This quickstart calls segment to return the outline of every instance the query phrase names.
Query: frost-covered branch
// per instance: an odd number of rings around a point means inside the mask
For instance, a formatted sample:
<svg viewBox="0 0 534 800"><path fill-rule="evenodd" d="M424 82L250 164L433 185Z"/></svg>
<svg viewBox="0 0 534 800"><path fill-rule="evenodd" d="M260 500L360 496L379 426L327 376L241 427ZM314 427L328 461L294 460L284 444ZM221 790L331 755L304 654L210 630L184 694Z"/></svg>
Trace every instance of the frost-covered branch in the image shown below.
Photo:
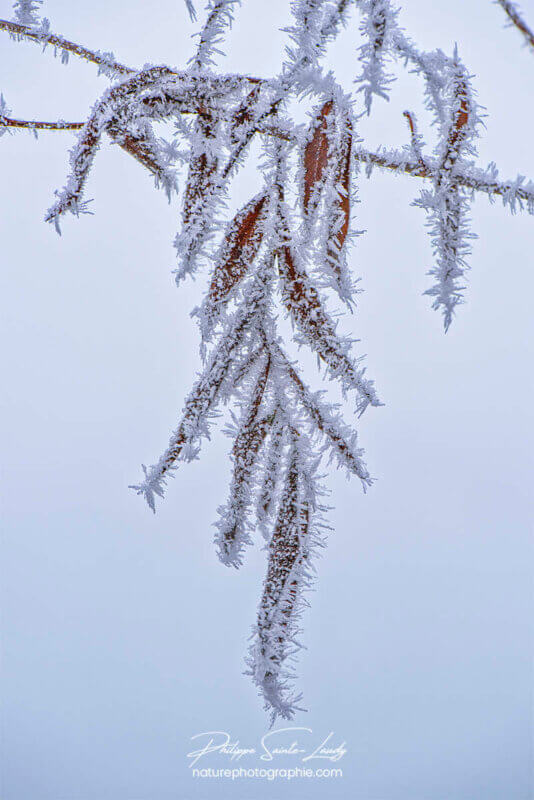
<svg viewBox="0 0 534 800"><path fill-rule="evenodd" d="M514 3L509 0L495 0L503 9L509 20L510 24L514 26L522 35L526 43L534 50L534 33L528 25L520 13L518 4Z"/></svg>
<svg viewBox="0 0 534 800"><path fill-rule="evenodd" d="M45 218L57 227L67 211L75 215L88 211L84 192L103 136L142 165L173 201L183 165L176 280L208 270L205 297L193 313L200 327L202 365L165 452L134 488L152 510L181 462L196 458L213 422L227 405L233 421L225 428L232 439L228 499L218 510L215 541L221 562L239 568L257 529L267 550L267 571L246 665L272 719L290 719L301 707L301 696L293 687L295 657L300 648L300 618L305 605L304 594L311 584L315 551L324 545L319 466L325 456L360 481L365 490L373 484L354 425L342 418L337 406L307 386L280 333L279 302L290 318L292 343L309 347L343 393L354 392L356 413L382 404L350 337L340 335L336 318L340 302L353 309L357 285L350 252L357 235L358 179L375 168L422 179L422 191L414 203L425 210L434 256L433 285L428 291L448 327L462 295L467 252L473 235L468 227L470 203L479 192L493 200L498 197L512 212L524 208L534 215L534 184L520 175L515 181L501 181L496 166L478 167L475 144L482 122L470 75L457 54L421 50L399 26L400 12L387 0L291 0L292 22L286 56L277 76L267 78L213 71L221 39L231 24L237 0L209 0L197 48L183 71L161 65L135 70L117 62L111 54L92 51L50 32L49 21L39 18L39 0L15 0L15 22L0 21L0 28L15 38L53 47L65 62L70 52L95 64L114 81L95 102L85 122L16 120L0 94L0 135L17 130L77 132L66 183ZM398 149L371 149L358 137L361 112L372 113L376 98L388 99L393 89L393 63L401 64L421 78L425 103L436 139L429 147L420 136L414 113L405 111L410 141ZM360 11L364 42L359 51L358 93L346 94L327 67L328 46L347 23L351 5ZM232 182L241 169L256 157L251 143L256 142L261 156L254 164L263 180L239 210L228 212ZM174 138L167 142L154 133L159 122L175 123ZM295 102L309 115L309 125L297 123L291 117ZM508 14L518 14L514 4L499 1ZM193 0L185 0L191 19L196 15Z"/></svg>
<svg viewBox="0 0 534 800"><path fill-rule="evenodd" d="M84 122L66 122L61 120L55 121L21 120L0 116L0 127L11 128L28 129L33 131L38 130L58 130L69 131L79 130L83 128L85 124Z"/></svg>
<svg viewBox="0 0 534 800"><path fill-rule="evenodd" d="M503 200L503 205L509 207L513 212L526 208L530 214L534 214L534 183L521 176L512 181L498 181L498 169L492 163L486 170L472 167L467 171L452 170L452 177L455 183L476 193L480 192L491 198L500 196ZM437 164L426 156L425 164L411 159L402 151L384 149L373 152L357 146L352 152L352 158L357 162L367 165L368 169L376 167L380 169L422 179L431 179ZM0 114L0 128L59 131L72 131L81 130L86 123L79 121L46 121L13 119ZM285 128L279 128L275 125L260 125L254 132L288 141L298 142L297 137ZM185 114L194 112L181 111Z"/></svg>

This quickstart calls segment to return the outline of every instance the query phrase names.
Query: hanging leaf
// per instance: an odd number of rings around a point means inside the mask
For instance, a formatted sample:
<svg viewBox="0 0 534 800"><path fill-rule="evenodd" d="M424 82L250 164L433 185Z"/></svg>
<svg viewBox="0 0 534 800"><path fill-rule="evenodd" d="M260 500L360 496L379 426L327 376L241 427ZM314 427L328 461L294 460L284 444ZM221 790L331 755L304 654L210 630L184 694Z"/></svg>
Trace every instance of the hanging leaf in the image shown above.
<svg viewBox="0 0 534 800"><path fill-rule="evenodd" d="M208 296L211 304L215 305L227 296L233 287L243 278L258 252L264 233L263 228L259 223L267 199L266 194L262 193L249 201L235 216L229 226L211 282Z"/></svg>
<svg viewBox="0 0 534 800"><path fill-rule="evenodd" d="M263 479L258 496L257 505L257 514L258 522L265 536L267 533L266 524L268 519L272 513L273 509L279 475L285 436L287 429L287 425L280 423L273 426L268 449L266 454Z"/></svg>
<svg viewBox="0 0 534 800"><path fill-rule="evenodd" d="M228 566L240 567L242 561L242 554L245 546L252 543L248 534L246 516L250 502L252 477L257 456L274 421L274 413L260 418L259 414L268 380L271 362L268 356L265 365L261 371L253 389L250 401L242 416L232 450L233 470L229 501L219 509L220 519L217 524L218 532L215 539L217 544L221 561Z"/></svg>
<svg viewBox="0 0 534 800"><path fill-rule="evenodd" d="M313 130L313 134L305 147L303 159L304 167L303 206L306 214L312 214L317 207L320 197L320 191L323 178L328 162L329 152L328 129L328 118L335 106L331 100L324 104L320 111L311 124L309 131Z"/></svg>
<svg viewBox="0 0 534 800"><path fill-rule="evenodd" d="M333 454L337 456L339 464L344 466L350 472L359 477L365 490L373 481L362 458L363 451L356 447L356 438L353 431L344 424L338 414L323 404L319 404L316 397L304 383L281 348L276 345L276 355L284 371L293 385L299 400L306 412L327 441Z"/></svg>
<svg viewBox="0 0 534 800"><path fill-rule="evenodd" d="M348 234L350 223L350 188L352 141L352 127L349 119L344 122L344 132L339 147L339 165L336 171L335 180L335 186L336 192L333 203L329 211L330 220L327 244L327 259L334 272L338 282L342 282L344 278L341 262L341 254Z"/></svg>
<svg viewBox="0 0 534 800"><path fill-rule="evenodd" d="M210 112L197 116L195 135L191 149L188 175L184 193L182 216L182 232L175 242L179 254L183 259L183 264L177 274L180 278L194 269L196 256L198 255L212 222L213 212L213 199L217 183L218 158L213 148L217 127L215 118Z"/></svg>
<svg viewBox="0 0 534 800"><path fill-rule="evenodd" d="M356 389L360 397L357 408L361 413L369 404L380 405L372 383L363 377L364 371L357 368L347 354L348 347L337 336L334 324L324 308L318 293L309 278L303 266L299 264L297 258L289 246L285 244L278 253L278 261L283 289L282 295L285 304L294 320L309 344L328 367L333 377L341 379L345 387Z"/></svg>
<svg viewBox="0 0 534 800"><path fill-rule="evenodd" d="M156 139L148 122L142 127L138 122L136 130L129 130L127 126L122 126L118 124L112 124L107 129L108 136L127 153L132 156L154 176L156 185L164 188L169 199L173 191L177 192L177 180L175 172L168 165L161 156Z"/></svg>
<svg viewBox="0 0 534 800"><path fill-rule="evenodd" d="M299 697L291 694L289 683L293 675L287 667L288 660L299 646L295 639L298 634L298 618L300 614L302 589L307 585L305 567L308 556L309 512L308 502L303 496L303 476L300 468L297 448L292 445L283 494L274 530L269 544L267 573L257 619L256 635L248 661L253 679L263 695L266 708L270 710L274 721L277 715L290 720L298 708Z"/></svg>
<svg viewBox="0 0 534 800"><path fill-rule="evenodd" d="M455 97L455 108L452 115L452 121L447 139L447 146L443 160L442 168L450 170L457 159L459 154L459 150L465 139L468 132L467 127L469 121L470 111L469 92L466 81L459 76L456 82Z"/></svg>

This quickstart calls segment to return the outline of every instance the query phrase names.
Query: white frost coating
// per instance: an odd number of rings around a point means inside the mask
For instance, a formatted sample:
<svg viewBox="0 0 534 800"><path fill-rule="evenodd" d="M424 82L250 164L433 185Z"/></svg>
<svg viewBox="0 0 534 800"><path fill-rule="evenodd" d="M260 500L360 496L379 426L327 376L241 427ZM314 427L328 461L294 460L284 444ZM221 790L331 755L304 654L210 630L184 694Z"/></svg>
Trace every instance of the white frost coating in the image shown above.
<svg viewBox="0 0 534 800"><path fill-rule="evenodd" d="M397 17L399 12L391 6L389 0L362 0L359 4L359 9L363 16L360 29L366 41L359 49L362 71L356 80L361 84L358 91L363 92L366 111L370 115L372 102L374 96L389 100L389 91L394 79L387 66L388 62L394 58L395 34L397 30Z"/></svg>
<svg viewBox="0 0 534 800"><path fill-rule="evenodd" d="M225 55L218 46L223 40L225 30L231 27L234 17L234 7L241 5L241 0L209 0L206 7L208 13L205 25L197 35L199 39L196 55L190 61L194 70L200 72L204 68L213 66L215 62L214 55Z"/></svg>
<svg viewBox="0 0 534 800"><path fill-rule="evenodd" d="M250 322L251 314L247 311L242 311L229 323L226 331L191 393L186 401L182 419L178 427L171 437L168 447L156 464L147 469L143 464L145 479L141 484L130 486L144 496L150 508L155 512L155 496L163 497L167 478L177 467L179 461L191 461L198 456L202 437L209 438L209 430L210 414L218 402L227 398L225 380L234 362L236 350L246 347L245 330Z"/></svg>
<svg viewBox="0 0 534 800"><path fill-rule="evenodd" d="M450 63L446 80L439 94L442 121L440 125L442 134L435 149L437 167L433 173L433 190L424 188L414 204L427 211L427 227L430 234L435 262L429 273L436 281L425 293L433 298L433 309L442 310L445 330L449 328L457 305L463 302L464 276L468 268L466 257L470 252L470 242L475 236L469 229L470 194L463 188L458 187L454 178L453 169L471 165L469 159L476 155L475 143L481 119L470 85L469 77L455 50L454 58Z"/></svg>
<svg viewBox="0 0 534 800"><path fill-rule="evenodd" d="M416 133L412 131L412 152L427 175L432 177L433 189L423 188L419 197L413 204L426 210L428 228L435 262L428 274L434 279L434 283L425 293L433 298L432 308L442 311L445 330L449 328L457 305L463 302L464 283L471 240L477 237L469 229L470 193L456 183L456 174L473 166L472 158L476 155L475 142L482 119L470 85L470 77L460 59L456 47L452 59L438 50L432 53L421 52L403 33L397 22L398 13L388 0L366 0L359 5L363 15L362 31L367 38L361 49L364 70L359 79L365 94L366 109L370 114L372 97L376 95L386 98L391 80L385 69L386 60L400 59L425 80L425 102L438 133L432 165L423 153Z"/></svg>
<svg viewBox="0 0 534 800"><path fill-rule="evenodd" d="M255 528L249 518L249 513L258 484L258 457L273 424L276 412L269 397L270 392L266 391L270 372L270 360L268 356L263 356L252 375L248 375L240 389L237 401L241 409L240 419L234 416L234 425L227 427L226 432L235 438L232 451L233 473L230 489L230 497L226 504L218 509L219 519L216 524L217 532L215 539L220 560L227 566L239 567L242 563L244 547L252 544L251 533Z"/></svg>
<svg viewBox="0 0 534 800"><path fill-rule="evenodd" d="M14 15L13 18L17 23L31 27L39 26L41 22L39 15L39 10L43 0L16 0L13 4Z"/></svg>
<svg viewBox="0 0 534 800"><path fill-rule="evenodd" d="M191 21L196 21L197 17L196 9L192 0L184 0L185 2L186 8L189 14Z"/></svg>
<svg viewBox="0 0 534 800"><path fill-rule="evenodd" d="M315 574L313 559L325 544L323 529L322 513L325 509L317 500L323 492L318 484L317 468L318 462L307 439L302 433L298 435L292 433L283 469L284 475L282 492L273 532L266 546L268 557L267 572L256 624L252 631L252 641L246 661L249 674L258 688L266 709L271 718L271 726L279 717L290 721L296 712L306 710L301 707L302 694L294 690L293 683L296 677L294 667L297 653L302 648L300 620L307 603L303 594L313 586Z"/></svg>
<svg viewBox="0 0 534 800"><path fill-rule="evenodd" d="M534 214L534 184L521 176L512 181L501 181L494 163L484 169L475 165L475 143L482 120L468 73L457 53L422 52L399 27L399 12L386 0L291 0L292 22L286 60L274 78L213 72L212 68L238 0L209 0L196 52L183 71L148 64L138 71L117 63L112 54L92 51L51 33L48 21L37 19L38 2L15 3L16 22L0 21L0 27L14 37L52 46L65 61L70 53L94 63L116 82L97 100L70 153L70 174L46 218L57 226L64 213L86 213L85 187L104 133L114 147L138 160L172 201L177 189L177 169L184 166L181 223L175 242L178 258L176 282L206 267L212 270L205 298L195 312L201 332L202 368L164 453L133 488L153 511L180 463L195 459L223 405L232 404L232 422L225 428L232 440L230 485L227 500L219 509L214 540L222 564L238 568L258 529L267 552L267 572L246 665L272 719L291 719L301 708L301 694L294 688L294 661L300 649L300 620L314 572L314 557L325 543L320 466L327 459L360 481L364 491L373 484L354 426L344 421L337 407L304 383L280 336L279 316L281 307L292 321L292 342L312 349L328 377L337 381L343 392L355 391L356 413L381 404L351 337L340 335L336 318L339 299L353 309L358 288L349 257L358 194L355 179L361 172L370 176L374 167L422 179L422 192L414 203L425 211L433 252L432 285L427 291L448 328L462 296L470 242L469 209L476 192L498 199L513 213L524 208ZM395 59L423 79L425 105L436 135L429 150L419 135L413 111L404 112L409 126L409 142L399 149L366 149L358 136L358 119L376 97L387 98L393 86L390 66ZM362 12L363 45L359 53L359 93L347 95L323 66L328 47L345 24L352 6ZM228 214L229 185L249 156L252 142L260 140L259 181L237 213ZM80 129L80 123L15 121L0 94L0 134L17 129ZM308 105L309 125L296 125L288 116L293 101ZM154 134L154 122L174 121L176 137L168 143ZM192 19L196 15L193 1L185 0Z"/></svg>
<svg viewBox="0 0 534 800"><path fill-rule="evenodd" d="M11 109L8 107L3 94L0 92L0 137L4 135L8 130L7 126L2 124L3 120L11 116Z"/></svg>

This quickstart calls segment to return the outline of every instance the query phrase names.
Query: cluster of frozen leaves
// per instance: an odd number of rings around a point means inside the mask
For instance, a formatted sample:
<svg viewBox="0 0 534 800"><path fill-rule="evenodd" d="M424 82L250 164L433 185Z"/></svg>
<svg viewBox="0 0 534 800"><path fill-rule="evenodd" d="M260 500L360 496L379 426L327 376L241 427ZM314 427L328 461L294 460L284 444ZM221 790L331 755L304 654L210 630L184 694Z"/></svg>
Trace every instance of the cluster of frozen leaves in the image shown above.
<svg viewBox="0 0 534 800"><path fill-rule="evenodd" d="M226 430L233 440L228 501L219 509L214 542L223 565L239 568L256 530L261 533L267 553L267 572L246 666L272 717L292 718L302 699L293 686L293 661L300 646L300 619L314 571L314 557L326 541L321 466L325 453L360 481L364 489L372 484L354 428L343 421L336 406L308 387L289 356L277 323L280 306L290 318L296 342L313 350L329 378L338 382L358 414L381 403L351 339L340 334L330 306L336 299L352 308L357 283L348 268L347 251L355 234L352 219L359 162L367 164L368 174L376 166L426 178L426 185L415 203L426 212L435 260L430 272L434 282L428 292L448 327L459 304L469 248L469 204L476 191L499 197L513 210L524 205L534 212L534 187L521 180L501 184L494 164L482 171L474 162L480 115L468 73L457 53L421 52L399 28L399 13L388 0L360 0L362 42L356 98L346 94L322 65L329 44L349 19L350 0L293 0L290 40L279 76L269 79L214 72L213 66L240 0L209 0L196 51L183 71L148 64L138 71L117 63L112 55L91 52L42 28L37 0L17 0L14 23L0 22L15 38L32 40L93 61L113 82L93 106L70 153L70 174L45 217L59 230L66 212L77 216L87 211L86 182L104 135L144 166L171 201L178 191L178 175L183 166L180 225L176 240L176 283L201 271L210 273L205 299L194 312L200 328L203 367L185 403L180 421L159 461L144 470L144 480L133 487L153 509L180 463L195 459L222 405L231 405L232 422ZM437 130L434 151L426 155L414 115L406 111L411 143L400 151L365 151L356 135L360 95L369 114L375 98L387 99L392 87L394 61L408 67L424 79L426 104ZM233 216L228 214L229 189L236 172L248 161L252 140L260 141L262 186ZM288 102L296 99L309 105L309 124L295 126L287 116ZM176 127L173 142L156 136L153 123L171 120ZM2 96L0 103L0 133L15 124ZM197 18L193 1L185 1L192 19Z"/></svg>

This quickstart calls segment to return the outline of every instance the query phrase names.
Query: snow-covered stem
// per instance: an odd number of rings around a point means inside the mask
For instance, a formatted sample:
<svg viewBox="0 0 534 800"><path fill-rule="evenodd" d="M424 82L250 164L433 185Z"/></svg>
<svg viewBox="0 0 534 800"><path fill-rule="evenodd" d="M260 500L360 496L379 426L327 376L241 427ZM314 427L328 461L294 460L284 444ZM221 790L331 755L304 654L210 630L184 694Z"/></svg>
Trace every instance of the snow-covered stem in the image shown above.
<svg viewBox="0 0 534 800"><path fill-rule="evenodd" d="M53 222L59 233L59 217L67 211L77 215L86 211L86 204L83 200L83 190L103 132L114 125L115 119L123 112L131 97L140 92L148 92L152 89L158 96L163 78L170 78L171 72L165 67L153 67L138 73L107 90L102 99L96 103L93 112L81 131L76 145L71 152L71 173L64 188L58 194L58 201L47 211L46 221Z"/></svg>
<svg viewBox="0 0 534 800"><path fill-rule="evenodd" d="M465 259L470 252L469 240L476 237L469 231L469 217L470 203L468 194L458 187L453 178L453 171L456 164L466 163L466 157L476 155L474 142L478 134L477 127L481 122L468 76L455 50L454 59L449 63L447 79L442 89L440 100L443 110L442 134L435 151L438 163L433 175L433 190L424 189L414 204L426 210L428 216L427 221L436 262L429 272L436 280L433 286L425 292L434 299L432 308L442 310L445 330L449 328L457 305L462 302L463 278L468 267Z"/></svg>
<svg viewBox="0 0 534 800"><path fill-rule="evenodd" d="M288 67L296 71L303 68L319 69L319 59L325 54L325 37L322 30L322 24L325 6L330 5L324 0L292 0L291 8L295 21L294 25L286 29L295 46L285 48L289 58Z"/></svg>
<svg viewBox="0 0 534 800"><path fill-rule="evenodd" d="M115 77L119 75L131 75L139 71L138 70L116 61L111 53L95 51L56 34L37 31L31 27L0 18L0 29L11 34L16 38L30 40L42 45L44 50L50 44L55 51L71 53L98 66L100 72ZM264 78L248 75L229 75L223 76L223 80L236 81L252 85L268 83ZM214 75L202 75L202 81L210 84L210 79L214 79ZM180 75L184 73L173 71L169 69L170 74Z"/></svg>
<svg viewBox="0 0 534 800"><path fill-rule="evenodd" d="M424 171L428 172L424 160L422 150L423 141L421 136L418 131L416 118L413 112L408 111L404 111L403 114L407 121L410 133L410 139L411 149L414 157L423 169Z"/></svg>
<svg viewBox="0 0 534 800"><path fill-rule="evenodd" d="M451 180L459 186L469 189L474 193L479 192L487 195L491 198L495 196L503 198L503 204L515 211L518 206L521 210L524 204L529 212L534 215L534 181L527 181L522 175L513 181L497 181L498 171L493 163L487 170L471 167L467 170L455 168L451 174ZM400 151L383 149L377 152L368 151L364 148L358 147L354 152L354 157L356 161L367 164L370 169L374 167L418 178L432 178L437 166L436 159L425 157L425 167Z"/></svg>

